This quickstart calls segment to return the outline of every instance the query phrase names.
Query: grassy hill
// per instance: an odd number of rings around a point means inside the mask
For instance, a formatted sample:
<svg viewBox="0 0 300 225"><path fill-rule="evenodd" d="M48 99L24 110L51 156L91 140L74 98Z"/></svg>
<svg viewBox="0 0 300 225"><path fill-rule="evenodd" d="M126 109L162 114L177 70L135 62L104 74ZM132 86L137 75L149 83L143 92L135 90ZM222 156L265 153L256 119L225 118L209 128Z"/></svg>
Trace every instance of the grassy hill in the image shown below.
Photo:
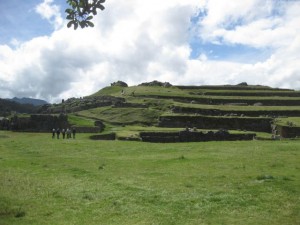
<svg viewBox="0 0 300 225"><path fill-rule="evenodd" d="M165 116L172 117L174 121L183 116L203 117L204 116L214 117L216 121L228 120L230 118L236 118L235 121L247 121L249 117L258 121L264 118L271 118L274 123L283 124L278 118L283 118L288 117L290 121L294 121L294 125L298 126L298 121L300 117L300 92L288 89L282 89L263 86L224 85L216 86L168 86L170 87L147 85L142 85L126 87L115 86L105 87L92 95L80 100L74 101L70 103L65 103L65 109L70 113L79 117L100 120L107 124L110 129L106 129L106 132L110 132L114 126L141 126L140 130L144 129L148 126L156 128L156 130L161 131L160 122ZM202 127L197 124L197 129L214 130L225 127L210 126L208 125ZM231 128L229 125L228 129L233 131L237 129L236 126ZM171 126L169 129L177 130L178 126ZM261 136L271 136L266 134L264 135L257 133ZM271 130L267 131L270 135ZM63 106L57 106L58 109ZM182 129L186 126L182 125Z"/></svg>
<svg viewBox="0 0 300 225"><path fill-rule="evenodd" d="M72 98L67 100L60 104L56 104L45 106L40 109L39 113L54 114L66 113L69 117L69 121L71 125L82 126L94 126L95 121L102 121L106 126L105 132L108 133L117 130L116 127L140 127L139 130L147 130L146 127L153 127L153 130L160 131L165 128L176 131L180 128L183 129L187 126L196 128L205 131L222 129L224 128L233 132L247 131L254 132L263 137L270 136L271 132L271 123L283 126L288 124L298 128L300 113L300 91L296 91L288 89L273 88L265 86L255 85L246 85L243 83L239 85L197 86L165 86L165 83L155 81L135 86L108 86L89 96L82 98ZM138 134L131 130L127 133L133 133ZM210 121L208 124L202 121ZM185 121L181 121L184 116ZM262 130L265 134L261 134Z"/></svg>

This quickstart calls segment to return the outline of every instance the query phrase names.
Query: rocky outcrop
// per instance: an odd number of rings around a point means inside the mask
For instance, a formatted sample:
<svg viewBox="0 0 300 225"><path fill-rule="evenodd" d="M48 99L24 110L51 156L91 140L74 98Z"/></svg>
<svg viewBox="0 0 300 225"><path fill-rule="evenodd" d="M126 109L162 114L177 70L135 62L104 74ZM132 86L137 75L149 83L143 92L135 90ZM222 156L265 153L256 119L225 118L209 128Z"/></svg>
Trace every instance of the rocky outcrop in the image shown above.
<svg viewBox="0 0 300 225"><path fill-rule="evenodd" d="M128 87L127 83L126 83L122 81L119 81L111 83L111 86L117 86L124 87Z"/></svg>
<svg viewBox="0 0 300 225"><path fill-rule="evenodd" d="M166 87L170 87L173 85L168 82L162 82L154 80L155 81L149 82L147 82L139 84L138 86L153 86Z"/></svg>

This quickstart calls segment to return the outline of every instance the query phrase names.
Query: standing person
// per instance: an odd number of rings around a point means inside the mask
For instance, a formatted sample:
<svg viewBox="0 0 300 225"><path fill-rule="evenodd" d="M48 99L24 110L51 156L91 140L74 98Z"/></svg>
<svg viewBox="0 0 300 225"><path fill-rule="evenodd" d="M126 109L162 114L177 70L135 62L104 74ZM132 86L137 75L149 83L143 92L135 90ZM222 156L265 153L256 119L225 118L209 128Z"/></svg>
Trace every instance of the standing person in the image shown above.
<svg viewBox="0 0 300 225"><path fill-rule="evenodd" d="M52 139L56 138L55 137L55 135L56 131L54 127L52 130Z"/></svg>
<svg viewBox="0 0 300 225"><path fill-rule="evenodd" d="M66 132L67 134L67 138L68 140L71 136L71 132L69 128L68 127Z"/></svg>
<svg viewBox="0 0 300 225"><path fill-rule="evenodd" d="M66 133L65 129L62 129L62 134L64 140L65 138L65 133Z"/></svg>
<svg viewBox="0 0 300 225"><path fill-rule="evenodd" d="M73 139L75 139L76 131L75 127L73 127L72 131L73 135Z"/></svg>
<svg viewBox="0 0 300 225"><path fill-rule="evenodd" d="M56 131L57 137L57 139L59 139L60 133L60 129L58 127Z"/></svg>

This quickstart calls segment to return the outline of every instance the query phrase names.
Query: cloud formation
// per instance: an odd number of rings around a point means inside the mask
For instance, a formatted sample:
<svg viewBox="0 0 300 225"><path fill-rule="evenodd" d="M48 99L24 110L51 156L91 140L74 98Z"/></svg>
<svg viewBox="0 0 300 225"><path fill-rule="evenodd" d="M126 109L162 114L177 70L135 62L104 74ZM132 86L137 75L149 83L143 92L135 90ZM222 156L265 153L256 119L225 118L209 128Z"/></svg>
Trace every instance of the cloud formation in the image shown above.
<svg viewBox="0 0 300 225"><path fill-rule="evenodd" d="M6 45L0 45L0 97L28 97L41 98L53 102L59 101L63 98L85 96L93 93L115 81L121 80L133 85L152 80L168 81L173 84L221 84L247 82L251 84L260 84L278 87L300 89L300 70L299 66L300 36L300 1L268 1L250 0L225 2L221 0L189 0L185 1L173 0L165 0L141 1L137 0L123 1L110 0L105 3L106 9L94 18L95 27L81 30L68 29L58 6L53 0L46 0L34 9L52 25L55 31L50 35L37 37L13 47ZM192 57L193 47L190 40L196 40L199 49L212 45L235 49L238 53L241 46L256 50L252 52L268 51L267 56L262 59L253 54L248 54L242 51L235 56L236 60L223 57L216 59L204 51ZM245 60L239 62L238 57L249 57L249 61ZM211 50L213 56L219 53Z"/></svg>
<svg viewBox="0 0 300 225"><path fill-rule="evenodd" d="M63 23L63 19L60 12L60 7L57 5L53 4L53 1L55 0L43 0L45 1L35 7L35 11L43 18L47 20L53 25L56 30L61 27L61 26Z"/></svg>

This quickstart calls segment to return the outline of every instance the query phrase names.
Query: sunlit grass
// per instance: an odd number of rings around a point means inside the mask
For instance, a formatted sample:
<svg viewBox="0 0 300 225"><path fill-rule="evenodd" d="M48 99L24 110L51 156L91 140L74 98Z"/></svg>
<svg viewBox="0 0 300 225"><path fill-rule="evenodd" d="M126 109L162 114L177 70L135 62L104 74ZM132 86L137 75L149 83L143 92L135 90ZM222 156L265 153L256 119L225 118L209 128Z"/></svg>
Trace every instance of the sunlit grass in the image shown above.
<svg viewBox="0 0 300 225"><path fill-rule="evenodd" d="M74 114L68 114L68 122L73 125L82 126L92 126L90 127L94 126L94 124L95 120L89 119L85 117L81 117Z"/></svg>
<svg viewBox="0 0 300 225"><path fill-rule="evenodd" d="M279 118L275 120L275 123L279 125L290 126L292 124L293 127L300 127L300 117L288 117L284 118Z"/></svg>
<svg viewBox="0 0 300 225"><path fill-rule="evenodd" d="M0 224L64 224L196 224L299 224L300 192L300 162L299 141L255 141L154 144L139 142L105 141L91 141L88 134L78 134L76 139L62 140L52 139L50 134L14 133L0 131Z"/></svg>

